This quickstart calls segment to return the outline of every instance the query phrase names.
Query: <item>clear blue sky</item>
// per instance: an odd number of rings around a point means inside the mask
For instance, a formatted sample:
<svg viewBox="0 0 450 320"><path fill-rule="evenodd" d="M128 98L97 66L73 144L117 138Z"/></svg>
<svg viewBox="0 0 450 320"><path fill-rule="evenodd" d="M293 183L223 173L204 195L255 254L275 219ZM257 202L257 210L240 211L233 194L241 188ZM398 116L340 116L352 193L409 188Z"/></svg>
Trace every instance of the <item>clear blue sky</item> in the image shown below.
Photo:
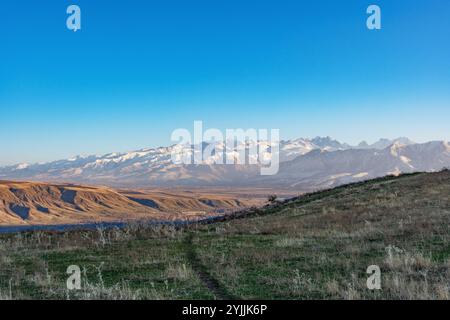
<svg viewBox="0 0 450 320"><path fill-rule="evenodd" d="M270 0L141 0L116 1L90 0L6 0L0 2L0 164L54 160L80 154L98 154L171 144L170 135L175 128L192 128L193 120L203 120L206 127L229 128L280 128L282 138L328 136L351 143L385 137L407 136L418 141L450 138L450 0L336 0L330 1ZM82 30L76 33L66 29L66 7L71 4L80 5L82 12ZM382 31L369 31L366 27L366 7L376 3L382 8Z"/></svg>

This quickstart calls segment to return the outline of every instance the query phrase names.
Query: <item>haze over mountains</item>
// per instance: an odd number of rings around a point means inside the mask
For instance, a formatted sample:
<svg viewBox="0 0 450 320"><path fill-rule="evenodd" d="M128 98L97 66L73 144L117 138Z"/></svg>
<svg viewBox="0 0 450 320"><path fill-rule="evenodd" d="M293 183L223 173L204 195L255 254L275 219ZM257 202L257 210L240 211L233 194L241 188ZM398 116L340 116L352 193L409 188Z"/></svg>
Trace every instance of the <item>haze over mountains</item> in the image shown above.
<svg viewBox="0 0 450 320"><path fill-rule="evenodd" d="M420 144L415 143L406 138L399 138L394 140L382 139L371 145L363 142L356 146L351 146L328 137L319 137L312 139L297 139L280 142L280 168L278 174L271 176L260 176L260 165L223 165L213 163L225 153L227 157L238 157L234 152L228 152L223 143L215 143L215 151L200 165L181 165L172 163L171 154L174 146L140 150L127 153L113 153L100 156L77 157L70 159L38 164L22 164L0 168L0 179L99 184L117 187L128 187L139 188L161 186L169 187L182 186L201 187L205 186L226 187L260 187L287 188L305 191L334 186L345 183L404 172L425 171L436 171L450 166L450 144L446 141L436 141ZM261 141L247 143L246 148L255 143L259 148L271 147L268 142Z"/></svg>

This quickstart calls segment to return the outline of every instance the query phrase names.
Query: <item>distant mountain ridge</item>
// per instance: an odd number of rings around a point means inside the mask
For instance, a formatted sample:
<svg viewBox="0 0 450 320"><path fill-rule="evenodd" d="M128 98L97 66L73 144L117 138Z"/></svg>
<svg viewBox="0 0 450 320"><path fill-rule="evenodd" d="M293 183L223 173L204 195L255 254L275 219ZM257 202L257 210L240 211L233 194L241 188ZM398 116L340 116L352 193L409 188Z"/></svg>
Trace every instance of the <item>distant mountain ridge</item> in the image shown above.
<svg viewBox="0 0 450 320"><path fill-rule="evenodd" d="M173 186L241 186L258 187L262 185L303 189L312 189L332 186L343 183L403 172L424 171L435 171L450 166L450 147L447 141L437 141L420 144L415 143L407 138L400 138L392 140L382 139L370 145L364 142L356 146L351 146L328 137L318 137L311 139L300 138L280 142L280 170L275 176L260 176L259 165L222 165L214 163L224 150L227 156L236 156L229 153L223 143L214 143L215 151L200 165L181 165L172 163L171 156L174 146L140 150L127 153L112 153L101 156L74 157L70 159L38 164L22 164L0 168L0 179L83 183L130 187ZM266 141L245 143L244 149L255 143L259 148L269 145Z"/></svg>

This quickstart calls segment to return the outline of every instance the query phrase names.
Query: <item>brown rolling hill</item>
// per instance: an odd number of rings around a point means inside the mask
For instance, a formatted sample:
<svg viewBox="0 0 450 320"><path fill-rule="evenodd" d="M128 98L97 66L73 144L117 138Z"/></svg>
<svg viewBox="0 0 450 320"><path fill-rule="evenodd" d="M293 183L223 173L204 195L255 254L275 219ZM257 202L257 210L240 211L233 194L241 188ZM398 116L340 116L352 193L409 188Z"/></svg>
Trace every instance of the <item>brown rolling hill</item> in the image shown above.
<svg viewBox="0 0 450 320"><path fill-rule="evenodd" d="M138 219L146 219L170 221L177 220L196 219L260 204L264 201L262 197L258 199L233 195L220 195L199 191L190 192L180 190L173 192L162 190L117 190L107 187L87 186L68 184L55 184L28 182L0 181L0 225L70 224L103 221L118 221Z"/></svg>

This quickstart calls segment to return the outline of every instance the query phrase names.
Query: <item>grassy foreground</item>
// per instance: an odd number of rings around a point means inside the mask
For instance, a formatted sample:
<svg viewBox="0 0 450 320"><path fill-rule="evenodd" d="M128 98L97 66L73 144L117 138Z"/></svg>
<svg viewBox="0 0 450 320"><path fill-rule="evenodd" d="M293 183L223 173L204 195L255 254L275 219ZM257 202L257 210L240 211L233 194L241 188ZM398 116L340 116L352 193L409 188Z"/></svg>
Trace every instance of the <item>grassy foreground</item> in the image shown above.
<svg viewBox="0 0 450 320"><path fill-rule="evenodd" d="M66 232L62 233L40 232L0 235L0 299L255 299L450 299L450 171L437 173L425 173L384 178L337 188L304 196L279 204L248 212L248 216L208 225L199 225L178 229L169 226L147 227L132 225L125 229ZM67 269L71 264L81 268L82 290L67 290ZM369 265L378 265L381 270L381 290L369 290L366 285L367 275L366 270Z"/></svg>

